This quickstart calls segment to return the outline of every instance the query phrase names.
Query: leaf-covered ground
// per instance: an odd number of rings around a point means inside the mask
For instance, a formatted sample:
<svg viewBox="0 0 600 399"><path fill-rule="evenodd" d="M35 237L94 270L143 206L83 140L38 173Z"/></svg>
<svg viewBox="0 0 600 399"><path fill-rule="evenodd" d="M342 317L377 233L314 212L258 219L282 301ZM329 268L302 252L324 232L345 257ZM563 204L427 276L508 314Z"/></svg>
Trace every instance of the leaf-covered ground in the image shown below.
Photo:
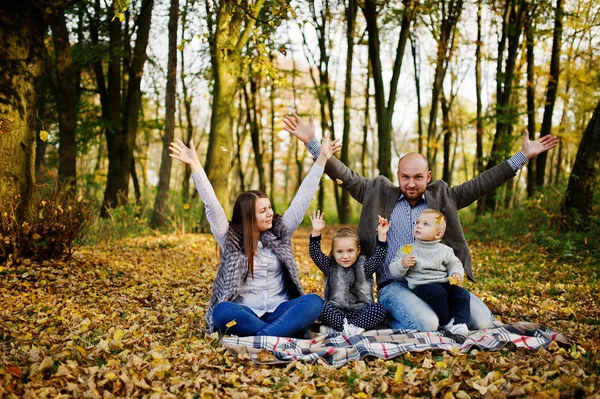
<svg viewBox="0 0 600 399"><path fill-rule="evenodd" d="M282 366L259 366L242 357L235 358L219 346L218 336L204 334L204 310L217 263L214 240L208 235L185 235L135 238L82 248L70 261L0 267L0 398L97 397L235 397L315 397L319 398L425 396L452 398L483 397L528 397L543 398L600 397L600 343L599 266L592 250L553 256L532 243L526 235L508 243L492 245L471 240L478 285L468 284L467 288L479 295L503 322L531 320L563 332L575 344L570 348L551 347L536 352L509 348L500 352L488 353L474 350L467 354L443 352L410 353L388 361L370 358L336 369L323 363L309 364L298 362ZM295 234L295 251L306 292L321 293L321 274L308 258L307 239L310 230L302 228Z"/></svg>

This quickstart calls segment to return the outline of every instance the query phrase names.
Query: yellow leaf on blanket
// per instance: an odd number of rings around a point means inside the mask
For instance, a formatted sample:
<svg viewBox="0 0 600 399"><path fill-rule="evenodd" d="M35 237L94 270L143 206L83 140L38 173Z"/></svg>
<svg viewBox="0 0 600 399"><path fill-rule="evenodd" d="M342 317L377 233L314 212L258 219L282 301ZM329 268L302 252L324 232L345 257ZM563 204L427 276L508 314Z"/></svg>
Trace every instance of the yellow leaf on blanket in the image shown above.
<svg viewBox="0 0 600 399"><path fill-rule="evenodd" d="M401 248L401 252L404 254L410 254L412 251L412 245L408 244L406 244Z"/></svg>
<svg viewBox="0 0 600 399"><path fill-rule="evenodd" d="M233 320L228 323L226 325L227 328L230 328L236 325L237 323L237 321L235 320Z"/></svg>

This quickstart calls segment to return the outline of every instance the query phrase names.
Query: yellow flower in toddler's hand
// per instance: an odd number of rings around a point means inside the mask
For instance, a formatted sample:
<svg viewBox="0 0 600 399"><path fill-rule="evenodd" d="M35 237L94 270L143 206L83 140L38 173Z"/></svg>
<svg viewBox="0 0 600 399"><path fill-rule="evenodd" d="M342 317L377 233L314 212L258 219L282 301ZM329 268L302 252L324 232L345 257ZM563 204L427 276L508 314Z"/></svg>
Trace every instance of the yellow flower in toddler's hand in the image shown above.
<svg viewBox="0 0 600 399"><path fill-rule="evenodd" d="M452 276L449 276L448 279L449 284L452 285L459 285L459 279L456 278Z"/></svg>
<svg viewBox="0 0 600 399"><path fill-rule="evenodd" d="M411 253L412 251L412 245L408 244L405 244L401 249L401 251L402 253L407 255Z"/></svg>

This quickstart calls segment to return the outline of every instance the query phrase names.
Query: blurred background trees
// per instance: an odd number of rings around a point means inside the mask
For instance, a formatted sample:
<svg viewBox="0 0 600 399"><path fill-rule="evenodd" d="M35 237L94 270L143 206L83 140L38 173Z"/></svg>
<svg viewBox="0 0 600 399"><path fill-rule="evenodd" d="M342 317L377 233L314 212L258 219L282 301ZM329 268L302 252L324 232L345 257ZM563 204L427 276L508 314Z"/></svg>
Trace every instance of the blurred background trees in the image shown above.
<svg viewBox="0 0 600 399"><path fill-rule="evenodd" d="M112 219L124 212L154 227L188 231L200 228L201 205L190 184L189 171L169 158L165 148L174 137L188 143L192 137L219 198L227 208L240 191L257 188L267 192L278 210L289 203L311 161L302 146L282 130L281 117L295 111L305 118L315 115L319 137L325 131L344 140L343 162L369 177L384 175L395 181L397 159L408 151L419 151L428 157L435 177L457 184L501 162L519 149L522 129L527 128L532 139L549 133L562 139L558 148L528 165L506 186L478 204L478 214L511 207L545 196L553 198L555 216L578 217L577 229L591 227L598 204L598 104L600 100L600 5L591 0L405 1L169 0L23 0L16 5L3 2L0 9L0 202L3 213L18 195L19 210L29 209L37 187L59 181L97 203L103 217ZM356 221L358 205L332 182L324 178L317 203L333 219L346 223Z"/></svg>

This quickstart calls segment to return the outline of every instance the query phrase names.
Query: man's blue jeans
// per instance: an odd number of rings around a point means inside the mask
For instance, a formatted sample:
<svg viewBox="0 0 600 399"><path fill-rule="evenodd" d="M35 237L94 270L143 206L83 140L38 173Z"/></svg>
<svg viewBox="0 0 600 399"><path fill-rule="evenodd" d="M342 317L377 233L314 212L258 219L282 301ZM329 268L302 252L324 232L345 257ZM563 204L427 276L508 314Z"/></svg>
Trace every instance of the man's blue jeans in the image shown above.
<svg viewBox="0 0 600 399"><path fill-rule="evenodd" d="M423 331L436 331L439 326L439 320L436 314L428 304L418 297L409 289L406 281L397 281L389 284L382 288L378 293L378 302L384 305L388 312L388 325L394 329L405 329ZM489 328L493 327L493 317L491 312L483 302L471 293L470 300L471 317L468 325L470 330L475 330Z"/></svg>
<svg viewBox="0 0 600 399"><path fill-rule="evenodd" d="M272 312L268 312L259 318L249 307L233 302L223 302L216 305L212 314L214 326L223 333L241 336L269 336L292 337L302 332L312 325L319 316L323 307L323 300L316 294L307 294L297 298L283 302ZM227 327L228 323L233 321L237 322L233 326Z"/></svg>

